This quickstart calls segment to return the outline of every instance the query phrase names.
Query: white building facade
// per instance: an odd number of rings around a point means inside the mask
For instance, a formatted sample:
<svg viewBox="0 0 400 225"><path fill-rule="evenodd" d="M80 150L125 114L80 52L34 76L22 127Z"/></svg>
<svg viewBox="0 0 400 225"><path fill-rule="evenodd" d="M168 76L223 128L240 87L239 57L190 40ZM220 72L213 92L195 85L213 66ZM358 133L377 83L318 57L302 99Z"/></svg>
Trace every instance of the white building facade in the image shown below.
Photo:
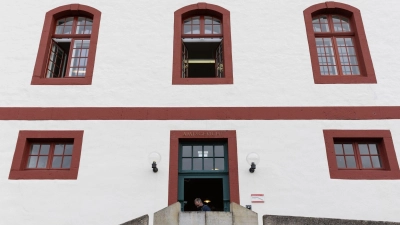
<svg viewBox="0 0 400 225"><path fill-rule="evenodd" d="M161 2L142 1L105 1L83 0L76 4L63 0L1 2L0 72L3 81L0 85L0 224L118 224L146 214L152 219L153 213L179 200L188 206L182 210L192 210L193 195L209 201L214 210L228 211L227 203L235 202L258 213L260 225L264 214L275 215L400 222L400 172L398 163L400 152L400 79L395 65L399 60L400 45L395 42L399 3L395 1L345 0L340 3L311 0L295 1L218 1L199 3L185 0ZM255 172L249 173L250 166L246 159L252 153L258 155ZM150 156L154 152L162 158L157 163L158 172L153 172ZM254 194L261 194L260 202L255 202Z"/></svg>

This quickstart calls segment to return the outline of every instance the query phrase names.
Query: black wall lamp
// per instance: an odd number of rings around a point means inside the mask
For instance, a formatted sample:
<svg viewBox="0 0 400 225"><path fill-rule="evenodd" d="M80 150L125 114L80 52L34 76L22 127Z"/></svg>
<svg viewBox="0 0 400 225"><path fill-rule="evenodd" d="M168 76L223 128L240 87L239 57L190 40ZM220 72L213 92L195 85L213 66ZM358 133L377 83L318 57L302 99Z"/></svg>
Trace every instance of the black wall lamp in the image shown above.
<svg viewBox="0 0 400 225"><path fill-rule="evenodd" d="M153 152L149 154L148 158L150 163L152 163L152 168L154 173L158 172L157 163L160 163L161 159L161 158L160 154L156 152Z"/></svg>
<svg viewBox="0 0 400 225"><path fill-rule="evenodd" d="M246 160L250 166L250 170L249 168L250 173L254 173L256 168L256 165L259 163L260 159L259 155L256 153L252 152L247 155Z"/></svg>

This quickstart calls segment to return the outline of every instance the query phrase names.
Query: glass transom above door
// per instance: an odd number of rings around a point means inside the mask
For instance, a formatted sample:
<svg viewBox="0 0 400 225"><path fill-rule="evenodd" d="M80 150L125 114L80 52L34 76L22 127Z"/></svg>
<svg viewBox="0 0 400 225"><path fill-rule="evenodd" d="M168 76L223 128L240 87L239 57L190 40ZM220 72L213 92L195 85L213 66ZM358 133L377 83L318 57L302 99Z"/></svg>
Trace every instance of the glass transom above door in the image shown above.
<svg viewBox="0 0 400 225"><path fill-rule="evenodd" d="M202 144L181 144L181 158L180 167L181 171L206 172L223 172L227 171L226 154L226 145L221 143L217 144L213 144L209 143L205 144L201 143Z"/></svg>

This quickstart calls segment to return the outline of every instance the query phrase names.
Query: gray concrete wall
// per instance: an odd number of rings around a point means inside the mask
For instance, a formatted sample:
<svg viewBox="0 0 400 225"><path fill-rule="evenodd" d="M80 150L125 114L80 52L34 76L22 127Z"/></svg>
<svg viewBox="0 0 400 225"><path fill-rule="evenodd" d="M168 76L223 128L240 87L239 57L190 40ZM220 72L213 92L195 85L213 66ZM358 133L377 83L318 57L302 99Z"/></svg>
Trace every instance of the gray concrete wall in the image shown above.
<svg viewBox="0 0 400 225"><path fill-rule="evenodd" d="M144 215L144 216L139 217L135 219L128 221L120 225L148 225L149 223L149 217L148 215Z"/></svg>
<svg viewBox="0 0 400 225"><path fill-rule="evenodd" d="M233 225L258 225L258 214L240 205L233 202L232 202L230 206L231 211L233 214Z"/></svg>
<svg viewBox="0 0 400 225"><path fill-rule="evenodd" d="M154 214L153 225L179 225L179 214L181 206L179 202L177 202L155 213Z"/></svg>
<svg viewBox="0 0 400 225"><path fill-rule="evenodd" d="M263 225L302 225L306 224L321 225L391 225L400 224L400 223L393 222L373 221L351 220L334 219L326 218L322 218L300 217L284 216L268 215L264 215L263 218Z"/></svg>
<svg viewBox="0 0 400 225"><path fill-rule="evenodd" d="M232 225L233 223L233 217L231 212L206 212L205 215L206 225Z"/></svg>
<svg viewBox="0 0 400 225"><path fill-rule="evenodd" d="M179 225L206 225L205 220L205 212L180 212L179 215Z"/></svg>

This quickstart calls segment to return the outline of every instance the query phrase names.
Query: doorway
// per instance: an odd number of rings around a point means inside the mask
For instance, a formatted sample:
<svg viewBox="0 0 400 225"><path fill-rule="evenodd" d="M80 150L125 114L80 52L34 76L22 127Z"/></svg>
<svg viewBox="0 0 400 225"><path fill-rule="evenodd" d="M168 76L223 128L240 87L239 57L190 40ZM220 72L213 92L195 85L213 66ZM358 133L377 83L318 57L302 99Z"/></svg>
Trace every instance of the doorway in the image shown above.
<svg viewBox="0 0 400 225"><path fill-rule="evenodd" d="M230 211L229 172L227 158L227 142L222 140L208 141L187 141L189 140L180 142L179 155L178 195L178 200L181 204L181 211L198 211L194 203L194 199L198 198L202 199L203 203L208 205L212 211Z"/></svg>
<svg viewBox="0 0 400 225"><path fill-rule="evenodd" d="M184 211L197 211L197 209L193 202L195 198L200 198L204 203L210 207L212 211L224 211L223 190L223 178L185 178L184 181Z"/></svg>

